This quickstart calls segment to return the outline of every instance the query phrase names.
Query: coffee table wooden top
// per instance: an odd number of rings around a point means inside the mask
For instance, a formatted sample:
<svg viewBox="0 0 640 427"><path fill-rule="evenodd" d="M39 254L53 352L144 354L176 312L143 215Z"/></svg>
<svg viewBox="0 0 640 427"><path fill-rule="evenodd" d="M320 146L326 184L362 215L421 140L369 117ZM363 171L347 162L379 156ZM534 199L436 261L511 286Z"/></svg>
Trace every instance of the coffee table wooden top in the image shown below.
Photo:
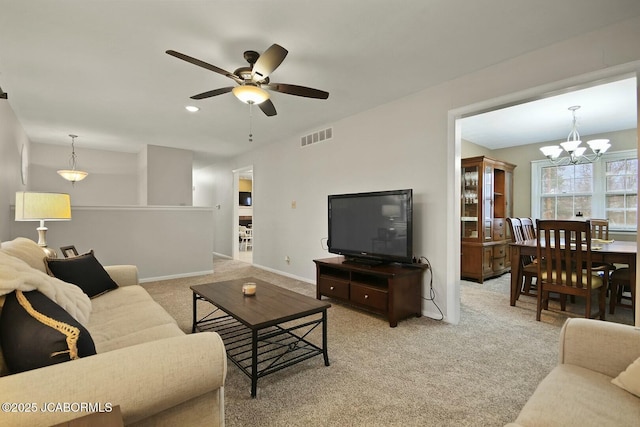
<svg viewBox="0 0 640 427"><path fill-rule="evenodd" d="M252 277L233 280L191 286L192 291L233 317L251 329L260 329L324 311L331 306L331 304L272 284ZM252 296L245 296L242 292L242 285L248 282L256 283L256 294Z"/></svg>

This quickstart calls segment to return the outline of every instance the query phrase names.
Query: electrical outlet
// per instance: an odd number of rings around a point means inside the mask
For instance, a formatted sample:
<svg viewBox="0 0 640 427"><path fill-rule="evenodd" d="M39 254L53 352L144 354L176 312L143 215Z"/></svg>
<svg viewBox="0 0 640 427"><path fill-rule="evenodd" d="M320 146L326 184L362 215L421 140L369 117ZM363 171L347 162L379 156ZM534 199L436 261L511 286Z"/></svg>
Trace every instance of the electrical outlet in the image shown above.
<svg viewBox="0 0 640 427"><path fill-rule="evenodd" d="M291 260L289 256L285 256L285 259L284 259L287 264L290 264Z"/></svg>

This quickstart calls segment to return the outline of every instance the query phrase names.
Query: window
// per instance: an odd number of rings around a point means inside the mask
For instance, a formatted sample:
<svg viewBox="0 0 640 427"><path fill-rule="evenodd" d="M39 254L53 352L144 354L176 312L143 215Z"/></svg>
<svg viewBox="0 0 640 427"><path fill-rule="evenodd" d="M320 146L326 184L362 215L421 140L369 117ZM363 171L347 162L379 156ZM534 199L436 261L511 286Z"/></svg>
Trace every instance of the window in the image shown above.
<svg viewBox="0 0 640 427"><path fill-rule="evenodd" d="M611 230L636 231L637 217L637 150L632 150L614 153L607 153L596 163L557 166L546 160L532 162L532 214L541 219L570 219L581 216L587 218L609 218Z"/></svg>

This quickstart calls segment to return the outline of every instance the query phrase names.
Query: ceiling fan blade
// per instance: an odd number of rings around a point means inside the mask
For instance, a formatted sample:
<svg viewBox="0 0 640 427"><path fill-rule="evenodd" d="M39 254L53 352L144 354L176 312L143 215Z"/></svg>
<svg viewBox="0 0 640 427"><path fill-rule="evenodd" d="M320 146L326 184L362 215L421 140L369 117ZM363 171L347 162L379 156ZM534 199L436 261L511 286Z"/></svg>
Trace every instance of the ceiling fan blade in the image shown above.
<svg viewBox="0 0 640 427"><path fill-rule="evenodd" d="M225 70L213 65L200 60L179 52L172 50L167 50L166 53L177 58L198 66L220 74L230 78L234 80L239 83L243 82L240 78L229 72Z"/></svg>
<svg viewBox="0 0 640 427"><path fill-rule="evenodd" d="M268 99L257 105L267 116L275 116L277 113L275 107L270 99Z"/></svg>
<svg viewBox="0 0 640 427"><path fill-rule="evenodd" d="M227 93L232 91L233 87L226 87L218 89L217 89L201 93L190 97L191 99L198 100L207 98Z"/></svg>
<svg viewBox="0 0 640 427"><path fill-rule="evenodd" d="M325 91L320 90L302 86L288 84L276 83L272 83L267 85L262 85L262 87L268 89L287 94L311 98L322 99L326 99L329 97L329 93Z"/></svg>
<svg viewBox="0 0 640 427"><path fill-rule="evenodd" d="M255 81L260 81L266 78L280 65L289 52L284 48L277 44L272 44L257 60L252 69Z"/></svg>

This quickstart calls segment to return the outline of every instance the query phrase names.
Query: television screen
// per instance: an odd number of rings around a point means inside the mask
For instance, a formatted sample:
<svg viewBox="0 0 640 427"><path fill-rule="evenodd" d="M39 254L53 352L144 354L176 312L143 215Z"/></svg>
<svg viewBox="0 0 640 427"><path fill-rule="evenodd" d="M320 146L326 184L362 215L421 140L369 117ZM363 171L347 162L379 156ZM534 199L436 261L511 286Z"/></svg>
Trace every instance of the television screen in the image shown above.
<svg viewBox="0 0 640 427"><path fill-rule="evenodd" d="M329 252L343 255L356 261L370 260L376 262L390 262L411 263L413 254L412 245L412 189L351 194L333 195L328 196L328 244Z"/></svg>
<svg viewBox="0 0 640 427"><path fill-rule="evenodd" d="M252 203L251 192L239 192L239 205L242 206L252 206Z"/></svg>

